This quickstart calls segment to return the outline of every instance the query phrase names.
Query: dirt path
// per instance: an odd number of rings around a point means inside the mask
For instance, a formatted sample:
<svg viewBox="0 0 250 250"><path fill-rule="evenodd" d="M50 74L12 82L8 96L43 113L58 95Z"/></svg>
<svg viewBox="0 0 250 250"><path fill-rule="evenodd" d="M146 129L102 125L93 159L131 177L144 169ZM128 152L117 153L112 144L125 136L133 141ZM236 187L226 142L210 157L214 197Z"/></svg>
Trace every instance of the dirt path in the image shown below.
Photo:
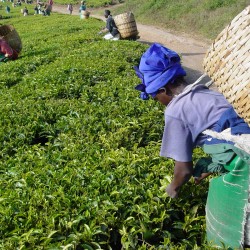
<svg viewBox="0 0 250 250"><path fill-rule="evenodd" d="M190 81L194 81L203 74L202 62L206 52L210 45L210 43L203 41L195 39L189 35L185 34L173 34L172 32L165 30L152 26L137 23L137 28L139 32L140 39L136 41L149 44L156 42L159 43L181 54L182 58L183 65L188 73L188 77ZM59 13L68 14L67 7L66 5L53 5L53 11ZM100 19L105 21L105 18L99 14L101 10L89 9L90 13L90 17ZM74 5L73 15L79 15L78 11L79 7ZM207 77L204 81L208 81Z"/></svg>

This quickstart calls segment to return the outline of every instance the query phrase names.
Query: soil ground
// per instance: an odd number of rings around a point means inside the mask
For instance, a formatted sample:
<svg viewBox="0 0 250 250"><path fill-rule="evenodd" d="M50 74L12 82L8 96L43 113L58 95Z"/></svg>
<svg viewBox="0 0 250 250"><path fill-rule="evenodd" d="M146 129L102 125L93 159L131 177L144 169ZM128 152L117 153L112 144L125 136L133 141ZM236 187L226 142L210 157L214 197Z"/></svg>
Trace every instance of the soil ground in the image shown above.
<svg viewBox="0 0 250 250"><path fill-rule="evenodd" d="M202 64L206 51L210 47L211 43L194 38L194 34L174 34L173 32L166 30L153 26L141 24L136 22L140 38L136 41L149 44L156 42L161 44L177 52L182 55L182 62L183 66L187 72L187 79L192 82L199 78L204 72ZM90 18L96 18L105 21L105 17L99 14L103 13L102 9L87 9L90 13ZM55 5L54 3L52 11L65 14L69 14L67 10L67 5ZM79 15L79 6L74 6L72 15ZM207 76L202 82L206 82L211 79ZM109 7L112 14L112 8L114 7Z"/></svg>

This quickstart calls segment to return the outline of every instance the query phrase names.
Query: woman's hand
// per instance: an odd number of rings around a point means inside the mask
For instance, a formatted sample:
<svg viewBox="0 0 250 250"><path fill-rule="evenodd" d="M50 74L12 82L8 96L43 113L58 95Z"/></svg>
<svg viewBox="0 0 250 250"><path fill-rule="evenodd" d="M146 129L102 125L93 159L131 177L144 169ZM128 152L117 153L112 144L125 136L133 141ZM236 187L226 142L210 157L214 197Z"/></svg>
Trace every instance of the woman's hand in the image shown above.
<svg viewBox="0 0 250 250"><path fill-rule="evenodd" d="M198 185L199 185L202 180L212 174L213 173L207 172L209 173L202 173L200 177L194 177L195 184Z"/></svg>
<svg viewBox="0 0 250 250"><path fill-rule="evenodd" d="M184 184L188 182L192 175L193 171L193 163L191 162L181 162L175 161L174 174L174 176L172 182L167 186L166 191L168 195L172 198L177 198L179 190Z"/></svg>
<svg viewBox="0 0 250 250"><path fill-rule="evenodd" d="M173 198L177 198L178 196L178 191L174 188L172 184L169 184L165 190L166 192L169 196L169 197Z"/></svg>

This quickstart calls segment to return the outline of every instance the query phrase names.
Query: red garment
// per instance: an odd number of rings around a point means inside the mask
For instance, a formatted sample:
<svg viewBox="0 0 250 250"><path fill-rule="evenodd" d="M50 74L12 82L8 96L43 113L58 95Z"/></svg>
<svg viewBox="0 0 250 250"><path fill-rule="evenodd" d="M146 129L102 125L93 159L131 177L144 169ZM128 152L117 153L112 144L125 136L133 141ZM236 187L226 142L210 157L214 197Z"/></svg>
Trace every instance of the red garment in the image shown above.
<svg viewBox="0 0 250 250"><path fill-rule="evenodd" d="M17 59L18 58L18 54L15 50L11 48L7 42L3 39L0 39L0 53L13 60Z"/></svg>

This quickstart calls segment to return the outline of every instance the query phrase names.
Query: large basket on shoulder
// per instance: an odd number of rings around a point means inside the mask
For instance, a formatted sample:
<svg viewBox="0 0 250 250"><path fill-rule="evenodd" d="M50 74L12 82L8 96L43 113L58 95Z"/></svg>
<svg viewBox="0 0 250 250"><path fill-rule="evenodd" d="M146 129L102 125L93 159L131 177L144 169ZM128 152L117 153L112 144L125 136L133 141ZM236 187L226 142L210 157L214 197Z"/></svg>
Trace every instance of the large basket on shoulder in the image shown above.
<svg viewBox="0 0 250 250"><path fill-rule="evenodd" d="M135 37L139 34L138 33L136 22L134 16L135 15L131 12L127 12L127 13L120 14L114 17L114 20L119 32L120 32L121 38L126 38Z"/></svg>
<svg viewBox="0 0 250 250"><path fill-rule="evenodd" d="M18 33L12 25L1 25L0 28L0 38L6 40L7 42L10 46L13 49L18 53L20 53L22 49L22 43L20 37Z"/></svg>
<svg viewBox="0 0 250 250"><path fill-rule="evenodd" d="M203 66L207 75L211 78L218 89L227 99L233 106L239 115L250 125L250 48L250 5L232 20L230 24L220 33L206 53L203 63Z"/></svg>

